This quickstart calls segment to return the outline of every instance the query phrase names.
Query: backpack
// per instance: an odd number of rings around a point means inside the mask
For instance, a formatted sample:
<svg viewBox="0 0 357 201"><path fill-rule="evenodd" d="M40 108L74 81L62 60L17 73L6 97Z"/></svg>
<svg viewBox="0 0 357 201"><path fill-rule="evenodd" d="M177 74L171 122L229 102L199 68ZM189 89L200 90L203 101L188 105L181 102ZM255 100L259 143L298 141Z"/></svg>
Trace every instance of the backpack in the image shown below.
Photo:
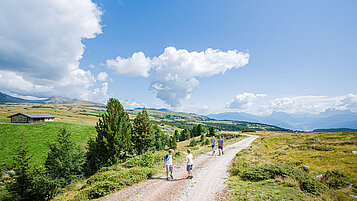
<svg viewBox="0 0 357 201"><path fill-rule="evenodd" d="M166 154L164 157L164 162L167 158L168 160L169 155L170 154Z"/></svg>

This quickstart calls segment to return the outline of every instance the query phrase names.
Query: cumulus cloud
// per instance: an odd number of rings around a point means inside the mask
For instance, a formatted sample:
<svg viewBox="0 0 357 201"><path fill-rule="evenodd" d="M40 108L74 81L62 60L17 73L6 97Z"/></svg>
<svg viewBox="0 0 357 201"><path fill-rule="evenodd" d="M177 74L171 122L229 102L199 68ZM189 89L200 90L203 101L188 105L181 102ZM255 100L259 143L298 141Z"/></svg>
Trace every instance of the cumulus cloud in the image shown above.
<svg viewBox="0 0 357 201"><path fill-rule="evenodd" d="M139 76L148 77L151 70L153 73L151 88L156 92L156 96L174 108L180 106L183 100L189 99L193 91L198 88L200 83L197 78L202 77L209 77L213 75L225 73L228 70L241 67L249 63L249 54L235 50L221 51L217 49L208 48L207 50L199 52L194 51L190 52L188 50L182 49L177 50L175 47L167 47L161 55L152 58L146 57L143 52L134 53L133 56L127 59L118 57L114 60L107 60L107 66L114 69L117 74L129 76Z"/></svg>
<svg viewBox="0 0 357 201"><path fill-rule="evenodd" d="M343 110L348 110L357 111L357 94L349 94L343 97L335 104L331 107L332 109Z"/></svg>
<svg viewBox="0 0 357 201"><path fill-rule="evenodd" d="M249 107L252 106L256 99L266 97L266 94L260 94L248 93L244 92L246 93L238 94L226 105L227 108L238 109L244 109Z"/></svg>
<svg viewBox="0 0 357 201"><path fill-rule="evenodd" d="M106 62L107 67L114 69L116 74L127 76L138 76L147 77L149 76L149 72L151 68L151 62L150 58L145 56L146 55L142 52L136 52L138 53L134 53L131 57L126 59L119 56L115 59L108 59Z"/></svg>
<svg viewBox="0 0 357 201"><path fill-rule="evenodd" d="M35 0L13 1L5 0L0 7L0 50L0 66L1 86L2 90L10 90L16 93L21 93L25 95L61 95L80 98L90 97L91 92L88 88L94 85L95 80L90 72L79 68L79 61L82 57L84 50L83 39L88 39L93 38L98 34L102 33L100 22L100 17L102 13L94 3L90 0L73 1L69 0L55 0L47 1ZM17 82L10 85L9 82Z"/></svg>
<svg viewBox="0 0 357 201"><path fill-rule="evenodd" d="M103 82L107 80L109 76L106 72L100 72L97 76L97 80Z"/></svg>
<svg viewBox="0 0 357 201"><path fill-rule="evenodd" d="M335 104L339 102L339 100L343 99L345 98L340 96L336 97L320 96L300 96L296 97L278 98L269 103L269 108L273 111L291 113L318 113L326 111L328 109L333 109Z"/></svg>
<svg viewBox="0 0 357 201"><path fill-rule="evenodd" d="M264 94L243 93L235 96L226 106L226 110L231 111L237 111L260 115L267 115L273 112L298 113L307 113L316 114L330 110L350 110L357 113L357 94L350 94L343 96L305 96L285 97L270 99Z"/></svg>
<svg viewBox="0 0 357 201"><path fill-rule="evenodd" d="M108 82L103 82L100 88L96 88L89 94L87 95L90 97L86 98L90 100L95 100L99 102L105 103L110 97L110 95L108 93Z"/></svg>

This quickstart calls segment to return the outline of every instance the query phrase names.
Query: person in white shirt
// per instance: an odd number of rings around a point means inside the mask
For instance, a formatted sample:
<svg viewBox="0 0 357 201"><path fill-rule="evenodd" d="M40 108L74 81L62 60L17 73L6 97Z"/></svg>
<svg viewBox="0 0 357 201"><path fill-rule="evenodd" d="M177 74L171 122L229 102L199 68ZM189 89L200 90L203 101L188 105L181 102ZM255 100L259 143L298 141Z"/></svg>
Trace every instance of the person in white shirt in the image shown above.
<svg viewBox="0 0 357 201"><path fill-rule="evenodd" d="M193 154L192 156L191 151L189 148L187 151L186 161L186 165L188 173L188 175L187 179L192 179L193 177L192 171L193 165Z"/></svg>
<svg viewBox="0 0 357 201"><path fill-rule="evenodd" d="M164 169L166 165L166 181L170 180L169 179L168 175L170 171L170 176L172 180L173 178L173 150L171 149L169 149L169 154L165 155L164 160L165 160L163 168L164 166Z"/></svg>

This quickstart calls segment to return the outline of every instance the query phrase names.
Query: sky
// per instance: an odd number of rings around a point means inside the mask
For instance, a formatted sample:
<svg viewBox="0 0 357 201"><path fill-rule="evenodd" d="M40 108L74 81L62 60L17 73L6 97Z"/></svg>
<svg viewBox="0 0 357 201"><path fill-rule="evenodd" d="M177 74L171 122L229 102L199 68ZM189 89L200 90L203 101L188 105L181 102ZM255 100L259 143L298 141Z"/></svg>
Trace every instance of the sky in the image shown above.
<svg viewBox="0 0 357 201"><path fill-rule="evenodd" d="M22 1L0 0L0 91L19 97L37 97L42 98L56 95L105 103L111 97L118 98L126 108L144 107L168 108L173 110L206 114L233 111L262 115L267 115L273 112L302 113L319 113L328 110L349 110L357 112L357 20L357 2L353 0L337 1L316 0L312 1L257 1L233 0L219 1L209 0L205 1L115 0L74 0L26 0Z"/></svg>

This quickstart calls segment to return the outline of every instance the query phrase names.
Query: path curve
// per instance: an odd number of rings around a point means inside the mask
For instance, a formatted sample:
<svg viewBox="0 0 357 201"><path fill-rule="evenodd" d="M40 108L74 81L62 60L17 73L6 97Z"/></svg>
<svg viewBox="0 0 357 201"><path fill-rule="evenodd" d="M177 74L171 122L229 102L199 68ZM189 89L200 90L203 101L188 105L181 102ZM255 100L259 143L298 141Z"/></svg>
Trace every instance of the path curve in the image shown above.
<svg viewBox="0 0 357 201"><path fill-rule="evenodd" d="M194 159L194 178L190 180L184 179L187 175L184 165L178 169L174 169L174 175L175 179L171 181L165 181L163 175L159 175L157 177L123 189L108 196L103 199L110 201L119 200L162 201L180 200L194 201L215 200L217 193L221 192L226 186L225 182L229 176L228 169L231 162L237 153L251 144L258 136L248 135L250 137L225 147L225 154L221 156L212 156L211 152L200 155Z"/></svg>

